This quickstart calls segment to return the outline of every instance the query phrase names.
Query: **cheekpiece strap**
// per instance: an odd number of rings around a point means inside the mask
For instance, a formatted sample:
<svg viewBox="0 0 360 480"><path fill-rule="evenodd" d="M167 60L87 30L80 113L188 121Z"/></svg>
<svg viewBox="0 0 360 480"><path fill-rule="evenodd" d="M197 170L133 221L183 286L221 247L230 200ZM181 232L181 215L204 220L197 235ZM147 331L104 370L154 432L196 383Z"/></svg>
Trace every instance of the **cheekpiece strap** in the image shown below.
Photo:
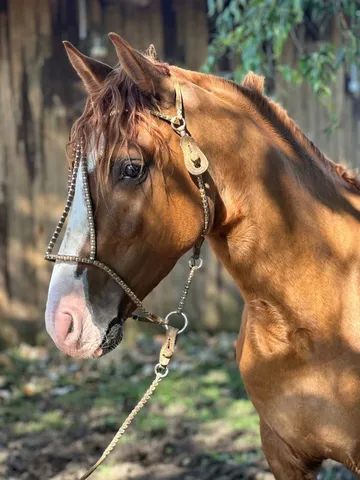
<svg viewBox="0 0 360 480"><path fill-rule="evenodd" d="M206 192L206 186L203 179L202 174L208 170L209 164L207 157L202 151L195 140L187 130L185 121L183 99L180 84L176 81L174 85L176 98L176 116L167 115L159 110L151 110L151 114L169 123L173 129L180 137L180 144L183 154L185 166L190 174L196 177L201 197L204 214L204 220L203 229L201 237L194 247L194 256L199 259L201 246L205 236L208 232L210 227L210 211L208 198Z"/></svg>

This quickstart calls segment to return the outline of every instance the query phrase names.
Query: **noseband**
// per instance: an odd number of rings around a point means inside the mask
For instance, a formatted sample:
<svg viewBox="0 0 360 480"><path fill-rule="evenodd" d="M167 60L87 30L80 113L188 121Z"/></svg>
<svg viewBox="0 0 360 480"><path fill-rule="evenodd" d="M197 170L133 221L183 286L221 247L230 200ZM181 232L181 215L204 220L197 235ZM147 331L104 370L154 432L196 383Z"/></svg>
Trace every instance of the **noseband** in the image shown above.
<svg viewBox="0 0 360 480"><path fill-rule="evenodd" d="M123 290L132 301L138 309L133 315L134 320L146 321L168 327L170 318L174 315L181 315L184 322L183 326L177 333L181 333L186 327L188 323L187 317L183 310L185 302L195 271L202 267L201 247L209 229L210 217L209 203L203 178L203 173L209 168L207 159L187 130L185 121L182 95L180 87L177 82L175 86L176 102L176 115L172 117L163 113L159 110L151 111L151 114L169 123L176 134L180 135L180 145L183 152L185 165L190 174L196 178L200 194L203 211L203 226L201 234L194 246L192 255L189 261L189 274L177 308L168 314L164 319L157 315L147 311L142 302L134 292L127 284L111 267L100 261L96 257L97 250L96 245L96 232L88 178L88 165L83 143L77 145L74 154L74 160L72 168L69 174L68 189L66 204L60 219L52 236L45 254L45 259L54 262L60 262L92 265L106 272ZM77 178L78 174L82 176L90 239L90 253L88 257L73 255L54 254L53 250L66 220L74 199Z"/></svg>

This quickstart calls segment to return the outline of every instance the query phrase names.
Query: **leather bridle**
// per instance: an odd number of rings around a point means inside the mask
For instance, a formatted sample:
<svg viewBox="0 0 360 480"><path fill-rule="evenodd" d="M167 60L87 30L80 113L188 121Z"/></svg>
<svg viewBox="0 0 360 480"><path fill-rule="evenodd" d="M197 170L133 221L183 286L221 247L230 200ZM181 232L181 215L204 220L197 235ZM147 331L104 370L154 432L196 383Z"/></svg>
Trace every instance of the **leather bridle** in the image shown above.
<svg viewBox="0 0 360 480"><path fill-rule="evenodd" d="M174 315L180 315L184 322L182 328L177 329L177 335L186 329L188 322L187 317L183 310L186 299L194 273L202 266L201 248L210 227L210 207L203 175L208 168L208 160L186 128L182 95L180 85L175 82L176 110L175 116L170 116L158 110L152 110L151 114L170 124L175 133L180 136L180 145L183 152L185 165L189 173L195 177L199 189L203 211L203 226L201 234L194 246L192 255L189 261L189 273L177 308L168 314L165 319L155 314L148 312L143 303L127 284L111 267L97 259L96 232L88 178L88 165L83 143L78 144L74 152L74 160L69 176L67 200L62 214L46 250L45 259L54 262L60 262L92 265L104 271L117 283L136 306L138 310L133 315L134 319L162 325L167 329L170 324L170 318ZM75 255L54 254L53 250L66 220L74 199L77 178L78 174L82 176L90 239L90 253L88 257ZM164 366L157 364L157 374L165 373Z"/></svg>

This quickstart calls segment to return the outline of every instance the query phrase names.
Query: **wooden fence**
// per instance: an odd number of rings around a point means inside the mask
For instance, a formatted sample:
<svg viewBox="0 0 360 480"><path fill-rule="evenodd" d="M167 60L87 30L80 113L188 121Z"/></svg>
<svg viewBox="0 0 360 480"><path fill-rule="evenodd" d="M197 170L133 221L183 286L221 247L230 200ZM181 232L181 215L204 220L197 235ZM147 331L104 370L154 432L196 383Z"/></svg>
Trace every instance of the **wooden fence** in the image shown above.
<svg viewBox="0 0 360 480"><path fill-rule="evenodd" d="M1 338L7 343L17 341L19 337L36 338L37 332L43 332L43 315L50 268L43 260L45 245L63 207L66 187L66 171L64 152L70 124L82 109L83 95L79 82L69 66L60 40L69 39L88 53L97 52L105 55L109 62L115 63L114 54L103 41L105 32L113 30L119 32L138 48L144 49L153 41L161 57L197 70L205 60L208 40L206 0L151 0L119 0L106 3L106 8L97 0L6 0L0 0L0 292ZM344 75L340 75L334 90L340 126L329 138L323 131L328 123L326 112L311 95L307 86L286 88L280 84L276 94L310 137L333 158L354 165L359 165L359 101L345 94ZM206 266L192 292L190 311L197 324L212 330L223 328L237 328L240 319L241 299L232 281L214 257L206 251ZM183 285L186 262L182 262L148 299L155 311L164 312L173 307Z"/></svg>

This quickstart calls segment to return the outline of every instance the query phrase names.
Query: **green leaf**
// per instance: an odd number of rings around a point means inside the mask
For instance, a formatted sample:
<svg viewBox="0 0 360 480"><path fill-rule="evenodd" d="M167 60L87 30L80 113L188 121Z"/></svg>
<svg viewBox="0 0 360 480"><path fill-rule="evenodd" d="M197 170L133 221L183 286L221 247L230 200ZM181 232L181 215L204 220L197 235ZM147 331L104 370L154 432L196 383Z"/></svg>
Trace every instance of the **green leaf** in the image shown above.
<svg viewBox="0 0 360 480"><path fill-rule="evenodd" d="M337 71L345 65L356 64L360 67L360 5L357 0L300 0L208 0L209 15L215 18L216 32L209 49L209 57L205 67L215 72L219 63L226 54L237 66L233 75L236 79L250 68L266 75L272 75L274 71L279 71L286 81L298 84L305 80L320 98L330 97L331 84L335 79ZM298 34L299 30L318 32L319 38L327 36L334 22L335 16L340 27L340 38L335 45L329 41L308 42L303 45ZM283 59L284 47L290 42L297 47L297 57L292 64Z"/></svg>

